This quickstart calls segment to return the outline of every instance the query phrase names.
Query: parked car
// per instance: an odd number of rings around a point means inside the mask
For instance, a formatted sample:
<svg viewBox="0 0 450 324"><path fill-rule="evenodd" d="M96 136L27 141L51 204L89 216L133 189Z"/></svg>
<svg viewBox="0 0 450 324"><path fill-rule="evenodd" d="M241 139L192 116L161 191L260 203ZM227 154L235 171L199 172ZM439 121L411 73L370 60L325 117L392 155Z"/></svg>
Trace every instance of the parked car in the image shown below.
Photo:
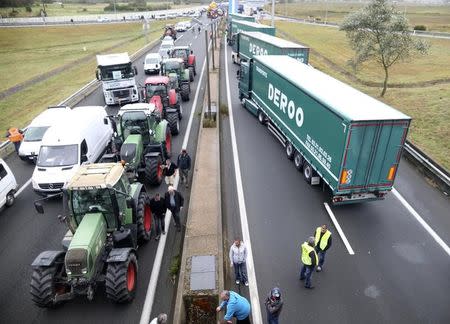
<svg viewBox="0 0 450 324"><path fill-rule="evenodd" d="M159 53L150 53L145 57L144 64L144 73L147 74L155 73L159 73L161 65L162 57Z"/></svg>
<svg viewBox="0 0 450 324"><path fill-rule="evenodd" d="M71 111L70 107L64 106L53 106L44 111L36 117L32 121L24 133L24 138L19 149L19 157L25 161L35 161L40 150L42 139L47 130L53 125L56 125L66 120L70 119L69 115Z"/></svg>
<svg viewBox="0 0 450 324"><path fill-rule="evenodd" d="M97 20L97 22L109 22L111 21L110 18L106 17L98 17Z"/></svg>
<svg viewBox="0 0 450 324"><path fill-rule="evenodd" d="M16 180L12 172L4 160L0 158L0 210L4 206L9 207L14 204L15 197L15 193L18 187Z"/></svg>

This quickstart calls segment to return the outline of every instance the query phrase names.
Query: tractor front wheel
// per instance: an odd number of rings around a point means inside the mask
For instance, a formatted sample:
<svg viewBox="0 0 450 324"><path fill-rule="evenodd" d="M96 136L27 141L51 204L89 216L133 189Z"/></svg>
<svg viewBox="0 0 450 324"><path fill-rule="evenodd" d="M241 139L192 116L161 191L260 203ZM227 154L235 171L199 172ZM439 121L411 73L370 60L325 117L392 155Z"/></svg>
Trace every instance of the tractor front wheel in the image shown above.
<svg viewBox="0 0 450 324"><path fill-rule="evenodd" d="M120 262L108 263L106 277L105 281L106 293L107 298L117 303L127 303L134 299L137 283L137 279L138 265L136 257L134 253L130 253L126 261Z"/></svg>
<svg viewBox="0 0 450 324"><path fill-rule="evenodd" d="M152 226L152 220L153 220L148 198L147 193L143 191L139 194L137 206L137 235L139 243L143 243L150 240L151 236Z"/></svg>
<svg viewBox="0 0 450 324"><path fill-rule="evenodd" d="M157 157L153 157L146 159L145 168L145 181L151 185L160 185L162 181L162 161L161 156L155 156Z"/></svg>
<svg viewBox="0 0 450 324"><path fill-rule="evenodd" d="M177 112L173 113L169 113L166 115L166 119L170 128L171 133L172 135L176 135L179 134L180 128L179 116Z"/></svg>
<svg viewBox="0 0 450 324"><path fill-rule="evenodd" d="M185 82L184 81L181 85L181 97L183 101L189 101L190 93L190 88L189 83Z"/></svg>
<svg viewBox="0 0 450 324"><path fill-rule="evenodd" d="M189 69L189 78L190 82L193 82L194 80L194 68L192 67L187 68Z"/></svg>
<svg viewBox="0 0 450 324"><path fill-rule="evenodd" d="M60 283L58 285L58 274L60 274L63 266L64 258L63 258L56 262L51 266L46 266L38 267L34 268L32 275L30 286L30 290L32 301L38 306L44 308L51 308L57 305L54 299L59 294L66 293L67 285Z"/></svg>

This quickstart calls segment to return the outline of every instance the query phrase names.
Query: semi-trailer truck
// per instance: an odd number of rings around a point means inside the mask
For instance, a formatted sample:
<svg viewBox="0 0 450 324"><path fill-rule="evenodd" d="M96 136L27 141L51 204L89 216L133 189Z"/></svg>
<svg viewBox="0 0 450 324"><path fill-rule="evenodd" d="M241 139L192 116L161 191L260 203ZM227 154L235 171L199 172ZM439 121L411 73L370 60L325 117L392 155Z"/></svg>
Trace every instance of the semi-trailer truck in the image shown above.
<svg viewBox="0 0 450 324"><path fill-rule="evenodd" d="M288 55L298 60L303 63L308 64L309 60L309 48L302 45L260 32L239 32L236 36L231 56L234 63L240 64L241 59L247 61L252 59L256 55Z"/></svg>
<svg viewBox="0 0 450 324"><path fill-rule="evenodd" d="M288 56L254 56L252 60L241 64L239 72L239 96L244 107L257 116L260 123L265 124L285 148L286 155L303 174L304 179L311 185L326 184L331 190L333 204L340 204L383 199L393 187L411 118L389 106L319 71Z"/></svg>
<svg viewBox="0 0 450 324"><path fill-rule="evenodd" d="M116 53L118 54L97 55L97 63L96 78L101 81L106 105L113 105L125 103L135 102L139 101L139 95L135 79L135 75L137 75L137 70L135 66L132 66L128 53Z"/></svg>
<svg viewBox="0 0 450 324"><path fill-rule="evenodd" d="M227 43L229 44L231 43L232 31L232 21L246 21L256 23L256 17L254 16L249 16L244 14L236 13L231 13L228 15L227 28L228 32L227 33Z"/></svg>
<svg viewBox="0 0 450 324"><path fill-rule="evenodd" d="M227 38L228 42L229 45L233 46L237 34L244 31L253 31L257 32L257 31L270 35L275 36L275 28L270 26L252 22L236 20L232 20L231 23L231 27L229 30Z"/></svg>

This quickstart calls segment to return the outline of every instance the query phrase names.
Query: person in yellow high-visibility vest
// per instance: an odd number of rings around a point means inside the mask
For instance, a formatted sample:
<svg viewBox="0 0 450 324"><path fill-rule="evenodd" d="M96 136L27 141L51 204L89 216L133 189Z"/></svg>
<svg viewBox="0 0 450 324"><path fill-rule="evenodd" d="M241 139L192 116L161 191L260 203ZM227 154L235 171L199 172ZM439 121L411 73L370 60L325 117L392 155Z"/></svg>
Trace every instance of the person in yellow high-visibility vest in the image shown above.
<svg viewBox="0 0 450 324"><path fill-rule="evenodd" d="M328 229L326 224L324 224L316 229L315 234L315 248L319 258L318 265L316 271L318 272L322 271L323 263L324 265L326 251L330 248L332 244L332 240L331 233Z"/></svg>
<svg viewBox="0 0 450 324"><path fill-rule="evenodd" d="M303 243L301 246L301 260L303 265L301 269L300 276L300 280L305 280L305 288L310 289L315 288L311 284L311 280L312 274L316 265L318 261L318 257L314 248L315 244L315 237L309 237L308 241Z"/></svg>

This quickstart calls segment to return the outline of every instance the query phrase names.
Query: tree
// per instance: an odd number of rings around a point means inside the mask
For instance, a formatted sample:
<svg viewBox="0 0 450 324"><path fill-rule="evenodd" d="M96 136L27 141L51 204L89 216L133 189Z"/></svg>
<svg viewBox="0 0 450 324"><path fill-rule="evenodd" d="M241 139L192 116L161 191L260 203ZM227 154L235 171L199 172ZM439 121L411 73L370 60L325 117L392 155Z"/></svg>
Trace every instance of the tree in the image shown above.
<svg viewBox="0 0 450 324"><path fill-rule="evenodd" d="M429 45L424 41L413 38L409 30L408 21L403 13L396 11L392 5L388 4L388 0L372 0L366 7L348 15L344 20L340 28L341 30L345 31L352 48L355 52L355 58L349 61L355 68L364 62L372 60L381 65L384 71L385 75L381 97L385 94L387 87L389 73L389 68L397 62L407 60L416 53L425 54L428 52Z"/></svg>

